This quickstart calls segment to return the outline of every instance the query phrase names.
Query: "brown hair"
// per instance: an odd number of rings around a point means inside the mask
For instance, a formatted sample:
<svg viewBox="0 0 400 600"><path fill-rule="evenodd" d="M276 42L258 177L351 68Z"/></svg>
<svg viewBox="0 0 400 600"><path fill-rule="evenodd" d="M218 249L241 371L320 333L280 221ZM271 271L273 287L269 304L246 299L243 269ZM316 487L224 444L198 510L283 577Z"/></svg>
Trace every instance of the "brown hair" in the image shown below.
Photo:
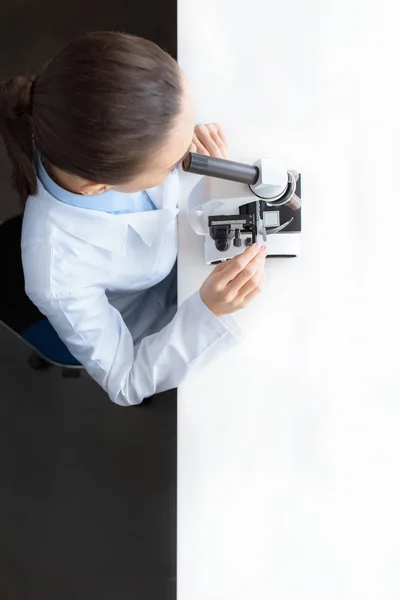
<svg viewBox="0 0 400 600"><path fill-rule="evenodd" d="M180 110L182 90L181 76L176 62L155 44L139 37L113 32L99 32L88 34L71 42L47 64L37 77L14 77L0 84L0 129L13 169L13 183L22 201L37 191L35 157L35 149L50 163L68 172L92 181L112 185L126 183L141 171L152 150L158 147L171 129Z"/></svg>

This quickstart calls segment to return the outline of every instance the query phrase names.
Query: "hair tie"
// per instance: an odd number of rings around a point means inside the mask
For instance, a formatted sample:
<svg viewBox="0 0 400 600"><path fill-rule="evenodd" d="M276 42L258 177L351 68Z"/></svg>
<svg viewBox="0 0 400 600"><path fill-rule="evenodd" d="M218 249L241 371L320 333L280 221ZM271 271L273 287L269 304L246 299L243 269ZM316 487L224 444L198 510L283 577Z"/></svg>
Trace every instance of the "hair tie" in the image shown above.
<svg viewBox="0 0 400 600"><path fill-rule="evenodd" d="M35 76L28 77L24 76L16 76L4 81L0 86L0 110L5 118L12 119L16 119L25 116L30 116L32 113L32 108L33 92L37 77Z"/></svg>

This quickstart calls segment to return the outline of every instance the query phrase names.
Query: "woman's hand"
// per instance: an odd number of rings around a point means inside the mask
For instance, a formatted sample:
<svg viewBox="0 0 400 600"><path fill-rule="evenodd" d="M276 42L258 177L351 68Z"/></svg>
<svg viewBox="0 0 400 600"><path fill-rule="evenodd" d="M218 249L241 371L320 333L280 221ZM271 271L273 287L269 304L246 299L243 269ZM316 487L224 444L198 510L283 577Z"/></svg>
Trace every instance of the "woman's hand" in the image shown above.
<svg viewBox="0 0 400 600"><path fill-rule="evenodd" d="M214 123L205 125L203 124L195 126L192 143L190 148L190 152L194 152L219 158L227 158L227 145L225 136L221 127L219 124Z"/></svg>
<svg viewBox="0 0 400 600"><path fill-rule="evenodd" d="M261 290L264 276L265 259L267 254L267 249L259 244L252 244L244 253L218 265L204 282L200 290L200 296L206 306L218 317L232 313L247 306Z"/></svg>

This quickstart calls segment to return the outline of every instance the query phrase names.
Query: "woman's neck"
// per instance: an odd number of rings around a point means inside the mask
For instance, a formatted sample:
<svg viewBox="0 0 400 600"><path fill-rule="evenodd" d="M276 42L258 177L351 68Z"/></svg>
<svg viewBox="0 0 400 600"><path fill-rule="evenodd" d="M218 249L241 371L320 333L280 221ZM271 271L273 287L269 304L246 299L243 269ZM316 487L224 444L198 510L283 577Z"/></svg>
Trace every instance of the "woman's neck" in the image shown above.
<svg viewBox="0 0 400 600"><path fill-rule="evenodd" d="M46 171L53 181L62 188L66 190L75 194L82 194L81 189L84 182L80 177L70 174L58 168L46 161L43 161L43 165Z"/></svg>

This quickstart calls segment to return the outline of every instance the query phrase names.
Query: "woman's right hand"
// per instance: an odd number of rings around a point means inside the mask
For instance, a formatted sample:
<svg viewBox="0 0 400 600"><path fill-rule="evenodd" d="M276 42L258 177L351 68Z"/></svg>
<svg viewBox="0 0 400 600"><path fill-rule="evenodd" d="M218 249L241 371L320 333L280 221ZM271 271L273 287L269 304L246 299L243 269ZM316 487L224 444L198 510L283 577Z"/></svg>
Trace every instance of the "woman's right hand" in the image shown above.
<svg viewBox="0 0 400 600"><path fill-rule="evenodd" d="M232 313L247 306L261 290L264 274L265 259L267 254L267 249L259 244L252 244L244 253L218 265L207 278L200 289L200 296L205 305L218 317Z"/></svg>

